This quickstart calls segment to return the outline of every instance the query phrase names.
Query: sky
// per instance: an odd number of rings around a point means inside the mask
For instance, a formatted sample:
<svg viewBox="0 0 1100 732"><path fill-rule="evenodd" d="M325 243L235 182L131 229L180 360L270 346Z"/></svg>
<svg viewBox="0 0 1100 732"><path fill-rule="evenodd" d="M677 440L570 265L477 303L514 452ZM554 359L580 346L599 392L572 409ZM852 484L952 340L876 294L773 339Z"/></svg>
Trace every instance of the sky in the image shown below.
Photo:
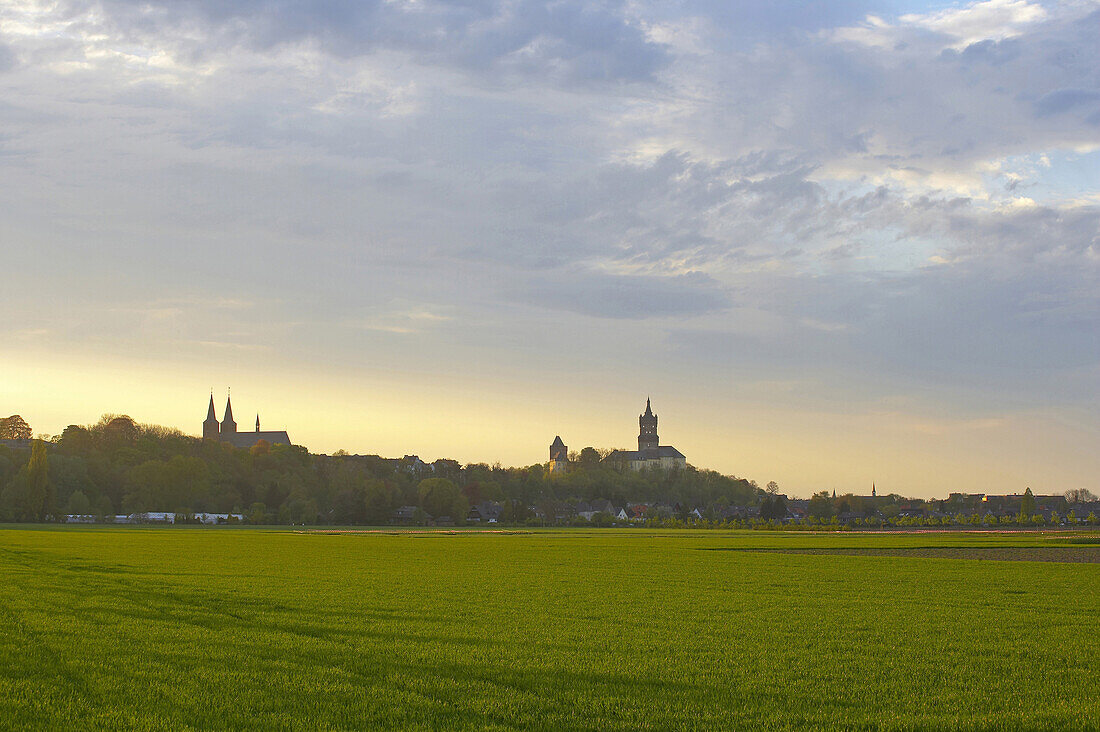
<svg viewBox="0 0 1100 732"><path fill-rule="evenodd" d="M544 461L555 434L571 447L631 447L647 396L660 418L661 443L678 447L693 465L755 480L804 497L817 490L936 495L1100 487L1100 1L993 0L972 3L757 0L554 0L4 0L0 7L0 414L20 413L39 434L115 412L199 435L211 388L221 410L230 386L238 423L282 430L308 449L523 465Z"/></svg>

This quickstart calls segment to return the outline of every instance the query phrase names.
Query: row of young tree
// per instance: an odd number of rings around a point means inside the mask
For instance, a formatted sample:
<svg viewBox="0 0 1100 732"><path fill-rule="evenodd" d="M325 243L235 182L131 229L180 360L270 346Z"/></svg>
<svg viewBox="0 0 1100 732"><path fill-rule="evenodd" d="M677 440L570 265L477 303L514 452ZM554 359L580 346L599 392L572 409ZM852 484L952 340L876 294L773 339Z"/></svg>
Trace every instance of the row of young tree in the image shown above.
<svg viewBox="0 0 1100 732"><path fill-rule="evenodd" d="M529 507L565 501L607 499L618 505L649 502L689 505L757 504L766 493L750 481L690 467L673 471L634 472L601 463L598 451L586 447L568 473L551 476L545 465L507 467L442 460L427 466L420 462L345 454L313 455L300 446L258 444L249 449L238 449L229 444L187 436L175 429L137 424L125 415L105 415L94 426L69 425L59 436L33 442L30 450L0 445L0 521L45 521L69 514L90 515L105 519L114 515L161 511L183 513L239 513L252 523L386 524L397 507L414 505L431 517L448 516L460 524L471 506L490 500L504 504L502 520L523 521L530 518ZM16 439L26 439L29 427Z"/></svg>

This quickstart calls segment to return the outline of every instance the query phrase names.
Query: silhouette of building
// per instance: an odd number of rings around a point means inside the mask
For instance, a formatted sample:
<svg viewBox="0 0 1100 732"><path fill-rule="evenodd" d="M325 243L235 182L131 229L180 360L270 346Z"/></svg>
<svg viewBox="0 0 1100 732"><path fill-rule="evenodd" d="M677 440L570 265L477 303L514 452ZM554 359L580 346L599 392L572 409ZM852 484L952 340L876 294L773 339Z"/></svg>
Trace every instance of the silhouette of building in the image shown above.
<svg viewBox="0 0 1100 732"><path fill-rule="evenodd" d="M567 447L563 442L560 436L556 436L550 447L550 469L551 473L563 473L567 470L568 464L568 451Z"/></svg>
<svg viewBox="0 0 1100 732"><path fill-rule="evenodd" d="M227 397L227 402L223 419L219 422L216 416L213 395L211 393L206 420L203 423L203 438L229 443L239 448L250 448L261 440L265 440L272 445L280 444L291 445L287 431L261 431L259 415L256 415L255 430L247 432L238 432L236 423L233 417L231 397Z"/></svg>
<svg viewBox="0 0 1100 732"><path fill-rule="evenodd" d="M615 450L603 459L605 463L625 465L633 470L641 470L654 467L663 469L682 468L686 466L686 457L672 446L660 446L657 429L658 417L652 411L650 401L647 397L646 411L639 417L638 451Z"/></svg>

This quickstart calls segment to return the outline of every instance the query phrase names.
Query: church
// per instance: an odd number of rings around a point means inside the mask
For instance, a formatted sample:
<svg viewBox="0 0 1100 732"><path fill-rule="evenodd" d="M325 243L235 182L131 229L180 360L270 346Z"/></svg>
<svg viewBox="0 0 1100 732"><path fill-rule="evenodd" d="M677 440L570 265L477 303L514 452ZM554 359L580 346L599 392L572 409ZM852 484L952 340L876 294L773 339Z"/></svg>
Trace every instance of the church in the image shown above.
<svg viewBox="0 0 1100 732"><path fill-rule="evenodd" d="M615 450L605 457L603 462L610 464L624 464L633 470L638 471L653 468L669 469L686 467L686 457L673 446L660 446L657 430L658 416L652 412L650 401L647 397L646 411L639 417L638 451Z"/></svg>
<svg viewBox="0 0 1100 732"><path fill-rule="evenodd" d="M261 431L259 415L256 416L255 430L248 432L238 432L237 425L233 417L231 398L228 397L223 420L219 423L216 416L213 395L211 393L207 417L203 424L203 438L229 443L239 448L249 449L262 439L273 445L278 444L291 445L287 431Z"/></svg>

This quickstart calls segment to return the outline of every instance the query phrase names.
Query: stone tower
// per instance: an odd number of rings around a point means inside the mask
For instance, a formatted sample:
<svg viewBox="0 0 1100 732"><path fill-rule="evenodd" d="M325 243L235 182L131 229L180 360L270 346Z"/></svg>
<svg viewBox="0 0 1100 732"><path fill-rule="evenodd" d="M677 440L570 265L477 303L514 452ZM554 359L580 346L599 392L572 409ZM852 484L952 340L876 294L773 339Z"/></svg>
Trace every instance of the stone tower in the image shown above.
<svg viewBox="0 0 1100 732"><path fill-rule="evenodd" d="M550 447L550 469L552 473L565 472L568 465L568 451L567 447L559 436L556 436Z"/></svg>
<svg viewBox="0 0 1100 732"><path fill-rule="evenodd" d="M225 435L236 434L237 430L237 425L233 418L231 403L231 398L227 396L227 404L223 420L222 419L220 430L221 435Z"/></svg>
<svg viewBox="0 0 1100 732"><path fill-rule="evenodd" d="M647 398L646 412L639 417L640 430L638 441L638 448L640 452L649 449L656 449L659 445L659 440L657 432L658 417L652 412L649 398Z"/></svg>
<svg viewBox="0 0 1100 732"><path fill-rule="evenodd" d="M213 393L211 393L206 420L203 423L203 438L217 440L219 439L220 430L219 423L216 417L213 399Z"/></svg>

